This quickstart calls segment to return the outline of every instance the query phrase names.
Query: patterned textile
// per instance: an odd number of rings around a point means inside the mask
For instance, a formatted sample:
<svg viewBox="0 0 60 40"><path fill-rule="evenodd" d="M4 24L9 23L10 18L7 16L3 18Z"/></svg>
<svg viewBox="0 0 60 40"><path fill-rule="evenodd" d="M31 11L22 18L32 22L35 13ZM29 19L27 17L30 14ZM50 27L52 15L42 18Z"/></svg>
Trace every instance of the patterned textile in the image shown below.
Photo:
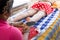
<svg viewBox="0 0 60 40"><path fill-rule="evenodd" d="M42 10L46 10L44 11L48 14L47 15L51 13L53 10L53 9L50 4L49 4L46 2L37 2L33 4L32 8L35 9Z"/></svg>
<svg viewBox="0 0 60 40"><path fill-rule="evenodd" d="M59 14L59 13L58 9L54 9L54 11L49 15L42 18L38 21L37 21L35 25L32 26L35 27L36 30L41 34L43 34L49 27L56 19ZM20 20L24 23L28 22L24 19ZM33 37L32 40L36 39L37 35L36 37ZM15 15L11 18L15 18L13 17L18 15ZM31 32L30 31L30 33L31 33Z"/></svg>

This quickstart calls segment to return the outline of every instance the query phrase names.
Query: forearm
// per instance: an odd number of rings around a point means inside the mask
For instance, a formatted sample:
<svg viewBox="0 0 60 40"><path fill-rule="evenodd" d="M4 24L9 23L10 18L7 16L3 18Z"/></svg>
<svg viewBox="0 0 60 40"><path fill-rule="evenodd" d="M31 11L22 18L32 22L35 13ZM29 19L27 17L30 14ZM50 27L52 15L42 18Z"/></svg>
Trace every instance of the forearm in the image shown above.
<svg viewBox="0 0 60 40"><path fill-rule="evenodd" d="M24 23L20 22L10 22L9 24L15 27L19 27Z"/></svg>

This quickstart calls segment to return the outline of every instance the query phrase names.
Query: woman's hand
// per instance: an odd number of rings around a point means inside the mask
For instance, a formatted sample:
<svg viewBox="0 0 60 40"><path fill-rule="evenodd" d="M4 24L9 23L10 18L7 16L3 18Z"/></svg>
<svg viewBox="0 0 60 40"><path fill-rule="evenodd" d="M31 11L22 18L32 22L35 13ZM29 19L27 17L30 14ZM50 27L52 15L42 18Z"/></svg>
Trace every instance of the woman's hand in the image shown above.
<svg viewBox="0 0 60 40"><path fill-rule="evenodd" d="M14 22L10 24L16 27L21 31L20 27L21 29L22 27L22 32L23 34L27 31L29 30L29 26L28 26L22 22Z"/></svg>

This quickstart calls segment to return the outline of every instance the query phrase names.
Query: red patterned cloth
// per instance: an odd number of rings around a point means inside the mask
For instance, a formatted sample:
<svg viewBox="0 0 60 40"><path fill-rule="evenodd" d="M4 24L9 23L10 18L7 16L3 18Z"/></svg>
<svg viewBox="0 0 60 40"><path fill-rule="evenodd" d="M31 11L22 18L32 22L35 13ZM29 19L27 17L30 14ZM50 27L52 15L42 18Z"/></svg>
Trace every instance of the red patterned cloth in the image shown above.
<svg viewBox="0 0 60 40"><path fill-rule="evenodd" d="M28 40L32 40L30 39L34 37L38 34L38 31L34 28L36 27L31 27L30 30L28 37Z"/></svg>
<svg viewBox="0 0 60 40"><path fill-rule="evenodd" d="M50 6L52 5L50 5L46 2L37 2L33 4L32 8L35 9L41 10L45 10L45 11L47 15L51 13L53 10L54 9Z"/></svg>

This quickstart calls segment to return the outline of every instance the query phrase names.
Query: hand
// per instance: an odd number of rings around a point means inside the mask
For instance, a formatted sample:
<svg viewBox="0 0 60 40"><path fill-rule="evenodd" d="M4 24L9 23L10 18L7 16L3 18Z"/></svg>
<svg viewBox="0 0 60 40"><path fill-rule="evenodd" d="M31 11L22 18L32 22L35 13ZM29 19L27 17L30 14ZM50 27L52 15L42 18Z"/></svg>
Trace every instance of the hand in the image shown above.
<svg viewBox="0 0 60 40"><path fill-rule="evenodd" d="M26 20L28 23L30 21L30 17L27 17Z"/></svg>
<svg viewBox="0 0 60 40"><path fill-rule="evenodd" d="M20 27L23 23L24 22L13 22L9 24L12 25L16 27Z"/></svg>

